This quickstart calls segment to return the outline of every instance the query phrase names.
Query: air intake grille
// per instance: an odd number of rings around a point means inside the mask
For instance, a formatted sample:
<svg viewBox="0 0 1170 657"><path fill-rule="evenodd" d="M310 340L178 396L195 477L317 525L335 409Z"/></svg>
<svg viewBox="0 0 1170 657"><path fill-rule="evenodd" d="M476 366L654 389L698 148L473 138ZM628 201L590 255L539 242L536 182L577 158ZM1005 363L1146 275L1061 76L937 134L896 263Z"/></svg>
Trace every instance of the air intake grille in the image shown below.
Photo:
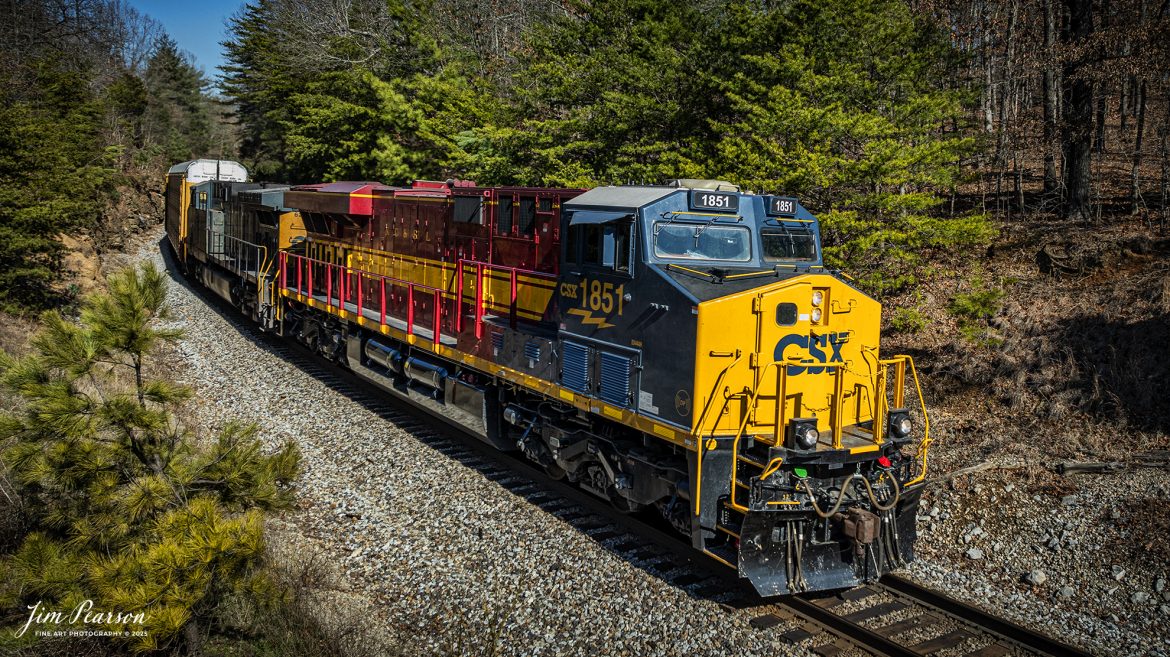
<svg viewBox="0 0 1170 657"><path fill-rule="evenodd" d="M572 390L582 393L587 393L589 385L589 375L588 371L589 359L589 348L572 342L563 342L562 347L562 385Z"/></svg>
<svg viewBox="0 0 1170 657"><path fill-rule="evenodd" d="M532 340L525 342L524 351L526 358L533 360L539 360L541 356L541 343Z"/></svg>
<svg viewBox="0 0 1170 657"><path fill-rule="evenodd" d="M612 404L623 406L629 406L630 388L631 359L604 352L601 355L601 382L599 394L601 399Z"/></svg>

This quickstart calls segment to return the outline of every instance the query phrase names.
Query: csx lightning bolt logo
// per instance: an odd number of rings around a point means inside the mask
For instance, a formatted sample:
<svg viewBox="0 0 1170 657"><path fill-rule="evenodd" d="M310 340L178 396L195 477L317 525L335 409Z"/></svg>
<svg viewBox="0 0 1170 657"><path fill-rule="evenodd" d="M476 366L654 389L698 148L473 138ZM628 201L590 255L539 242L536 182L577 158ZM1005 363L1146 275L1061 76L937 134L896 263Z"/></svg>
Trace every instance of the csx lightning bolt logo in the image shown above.
<svg viewBox="0 0 1170 657"><path fill-rule="evenodd" d="M810 366L816 363L839 363L843 362L840 350L849 334L833 333L817 336L794 334L787 335L780 339L775 348L774 360L783 361L786 357L785 352L791 347L796 347L807 352L807 357L799 359L800 365L789 365L787 369L787 376L795 376L803 373L814 374L820 374L831 368L823 366ZM798 358L801 354L797 351L790 355Z"/></svg>

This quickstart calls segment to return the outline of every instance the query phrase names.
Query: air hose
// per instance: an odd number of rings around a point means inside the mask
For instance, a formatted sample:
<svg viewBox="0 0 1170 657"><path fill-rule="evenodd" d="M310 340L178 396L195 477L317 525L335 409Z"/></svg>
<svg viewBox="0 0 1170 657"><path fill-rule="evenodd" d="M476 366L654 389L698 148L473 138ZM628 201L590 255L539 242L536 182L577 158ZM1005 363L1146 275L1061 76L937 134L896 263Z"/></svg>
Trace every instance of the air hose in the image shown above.
<svg viewBox="0 0 1170 657"><path fill-rule="evenodd" d="M866 478L855 472L842 485L839 496L828 512L823 512L817 503L812 490L806 483L804 489L808 495L811 505L818 516L822 518L830 518L838 512L845 499L848 487L856 479L860 479L864 485L870 501L877 510L888 511L894 508L899 500L901 490L896 477L890 476L894 486L894 494L891 501L885 505L881 504L877 499L871 484Z"/></svg>

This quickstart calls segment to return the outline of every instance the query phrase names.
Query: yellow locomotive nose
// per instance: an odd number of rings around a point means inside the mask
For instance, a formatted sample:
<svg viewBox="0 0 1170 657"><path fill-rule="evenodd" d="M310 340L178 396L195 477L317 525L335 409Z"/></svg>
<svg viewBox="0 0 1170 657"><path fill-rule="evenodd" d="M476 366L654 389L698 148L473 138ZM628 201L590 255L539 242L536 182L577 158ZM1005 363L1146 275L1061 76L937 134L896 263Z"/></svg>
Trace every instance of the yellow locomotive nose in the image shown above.
<svg viewBox="0 0 1170 657"><path fill-rule="evenodd" d="M880 304L836 277L824 274L806 274L699 304L696 355L694 432L700 435L748 435L779 446L800 437L809 442L809 428L815 429L814 445L796 445L800 448L854 448L861 451L874 443L870 424L879 408L874 391L878 385L879 359Z"/></svg>

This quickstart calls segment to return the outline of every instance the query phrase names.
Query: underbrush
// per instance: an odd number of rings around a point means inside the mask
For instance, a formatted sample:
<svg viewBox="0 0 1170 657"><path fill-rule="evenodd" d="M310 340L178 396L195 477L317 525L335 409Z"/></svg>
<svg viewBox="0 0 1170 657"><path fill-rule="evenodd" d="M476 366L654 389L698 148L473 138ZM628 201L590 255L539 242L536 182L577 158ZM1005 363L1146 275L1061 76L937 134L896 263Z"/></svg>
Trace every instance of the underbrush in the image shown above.
<svg viewBox="0 0 1170 657"><path fill-rule="evenodd" d="M930 410L941 418L934 428L949 448L974 449L976 459L986 450L1017 452L1044 460L1085 455L1120 458L1165 442L1170 423L1170 349L1170 240L1139 222L1094 225L1036 221L1005 227L986 260L966 268L951 262L938 264L955 270L902 297L886 300L885 352L911 352L920 368Z"/></svg>

